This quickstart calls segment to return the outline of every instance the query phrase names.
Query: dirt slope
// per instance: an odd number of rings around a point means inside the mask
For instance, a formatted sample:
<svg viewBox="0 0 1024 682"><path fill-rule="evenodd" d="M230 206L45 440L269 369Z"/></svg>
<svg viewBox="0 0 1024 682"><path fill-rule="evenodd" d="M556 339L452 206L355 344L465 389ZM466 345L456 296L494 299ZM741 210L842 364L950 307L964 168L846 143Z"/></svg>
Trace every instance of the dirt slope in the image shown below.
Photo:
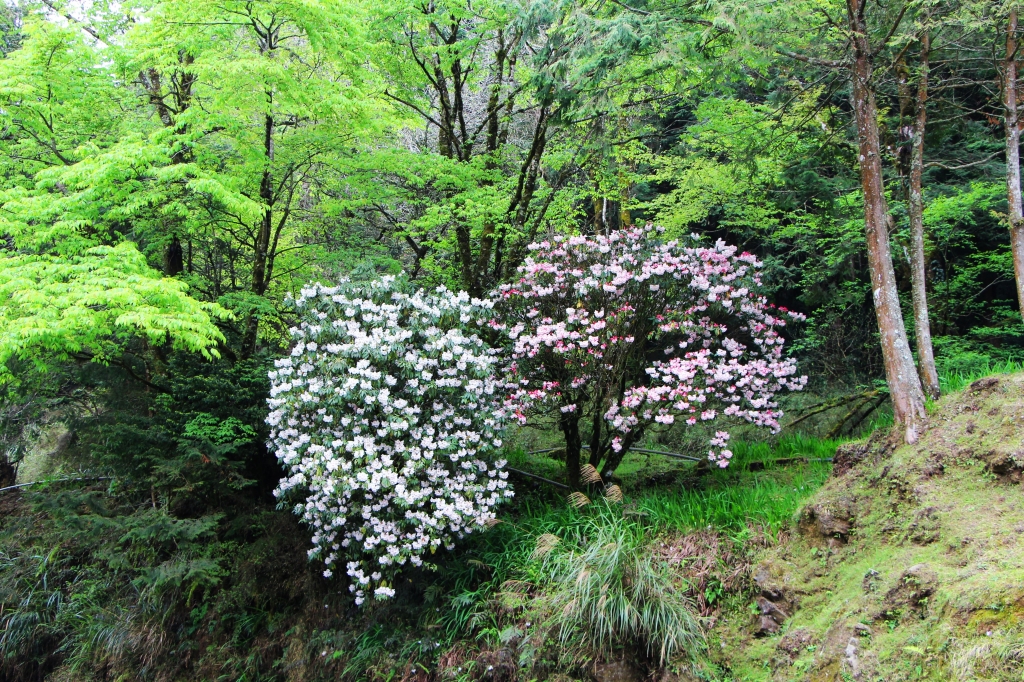
<svg viewBox="0 0 1024 682"><path fill-rule="evenodd" d="M1024 680L1024 374L984 378L962 392L943 398L930 412L930 429L916 446L899 446L882 433L865 442L843 446L837 454L835 474L800 513L798 530L788 541L768 551L754 573L756 597L745 609L726 613L714 633L721 663L734 680Z"/></svg>

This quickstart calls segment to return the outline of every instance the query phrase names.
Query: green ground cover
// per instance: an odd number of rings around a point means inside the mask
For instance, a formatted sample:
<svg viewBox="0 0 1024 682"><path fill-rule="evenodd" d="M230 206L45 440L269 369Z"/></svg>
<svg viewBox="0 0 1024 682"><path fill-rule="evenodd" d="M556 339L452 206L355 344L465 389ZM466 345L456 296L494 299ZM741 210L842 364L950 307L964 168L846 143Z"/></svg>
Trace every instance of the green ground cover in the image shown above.
<svg viewBox="0 0 1024 682"><path fill-rule="evenodd" d="M734 465L722 471L652 454L632 454L622 466L622 502L605 500L599 488L587 492L592 502L579 508L570 505L565 491L535 480L520 481L516 500L503 511L501 524L466 540L457 553L437 555L437 570L410 573L395 602L354 611L302 556L305 533L287 510L255 509L226 529L203 517L186 522L116 509L108 483L87 481L3 495L0 542L3 552L0 581L8 626L0 639L0 654L22 665L8 670L58 675L55 679L89 679L105 670L112 680L134 669L177 680L199 672L210 679L403 679L406 670L428 671L445 679L511 679L528 673L540 680L556 674L585 677L598 651L614 659L626 643L664 637L659 625L626 619L602 636L600 628L575 638L563 636L563 623L551 616L560 600L569 599L567 571L609 577L621 604L650 602L626 588L637 570L673 597L649 608L678 616L682 605L696 617L729 623L735 636L749 632L753 566L796 532L801 511L831 479L831 458L842 442L787 432L773 440L733 442ZM710 650L686 645L691 656L676 656L675 670L697 671L707 679L753 679L741 659L708 659L723 634L714 626ZM556 458L518 454L513 464L555 477L562 471ZM1009 372L1012 365L992 365L942 376L946 385L968 385L992 370ZM155 524L177 536L172 546L145 539ZM1005 606L995 607L967 618L997 620ZM1004 633L997 646L1011 658L1015 639ZM560 540L538 554L538 539L550 534ZM770 645L759 639L748 640L752 657ZM957 665L969 665L961 646ZM863 561L880 563L874 552Z"/></svg>

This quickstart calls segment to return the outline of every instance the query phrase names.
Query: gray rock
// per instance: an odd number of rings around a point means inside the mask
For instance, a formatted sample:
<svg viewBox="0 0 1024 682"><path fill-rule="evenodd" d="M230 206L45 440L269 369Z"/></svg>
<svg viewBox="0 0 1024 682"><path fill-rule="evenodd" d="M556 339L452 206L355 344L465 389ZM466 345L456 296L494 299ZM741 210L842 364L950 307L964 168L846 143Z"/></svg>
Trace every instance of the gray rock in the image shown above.
<svg viewBox="0 0 1024 682"><path fill-rule="evenodd" d="M596 663L594 670L594 677L597 682L642 682L644 678L643 673L634 665L630 661L621 660L602 663Z"/></svg>

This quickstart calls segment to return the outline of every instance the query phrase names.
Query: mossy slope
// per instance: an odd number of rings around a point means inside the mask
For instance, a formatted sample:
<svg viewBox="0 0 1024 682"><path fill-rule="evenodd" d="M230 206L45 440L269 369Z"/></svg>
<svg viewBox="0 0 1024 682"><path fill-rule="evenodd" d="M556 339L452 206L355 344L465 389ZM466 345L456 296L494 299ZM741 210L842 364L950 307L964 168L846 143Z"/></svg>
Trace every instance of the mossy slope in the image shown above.
<svg viewBox="0 0 1024 682"><path fill-rule="evenodd" d="M962 392L942 398L930 413L930 429L915 446L902 445L879 433L869 441L841 447L836 457L836 473L799 513L797 529L789 540L767 551L754 573L754 598L747 608L726 613L713 633L726 679L743 680L1023 680L1024 671L1024 373L979 380Z"/></svg>

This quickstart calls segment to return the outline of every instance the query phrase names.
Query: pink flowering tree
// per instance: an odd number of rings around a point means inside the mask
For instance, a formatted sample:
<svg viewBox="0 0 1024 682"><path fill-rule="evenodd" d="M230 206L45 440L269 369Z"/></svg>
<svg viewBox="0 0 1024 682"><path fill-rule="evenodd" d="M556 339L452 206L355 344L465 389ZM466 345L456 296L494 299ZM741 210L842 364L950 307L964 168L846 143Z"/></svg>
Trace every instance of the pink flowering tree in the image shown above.
<svg viewBox="0 0 1024 682"><path fill-rule="evenodd" d="M518 270L518 279L500 287L493 326L506 333L511 350L509 407L523 424L531 416L553 417L565 438L567 474L574 489L580 485L581 452L589 442L589 462L607 476L613 473L627 451L651 429L681 420L689 425L731 418L778 430L781 414L774 396L783 389L799 390L807 380L796 376L795 361L784 356L781 331L786 322L803 316L771 306L757 291L760 285L758 259L720 241L706 248L695 239L684 242L662 240L660 230L648 226L596 237L561 237L531 245L531 255ZM708 459L722 468L729 464L728 431L718 430L710 442Z"/></svg>

